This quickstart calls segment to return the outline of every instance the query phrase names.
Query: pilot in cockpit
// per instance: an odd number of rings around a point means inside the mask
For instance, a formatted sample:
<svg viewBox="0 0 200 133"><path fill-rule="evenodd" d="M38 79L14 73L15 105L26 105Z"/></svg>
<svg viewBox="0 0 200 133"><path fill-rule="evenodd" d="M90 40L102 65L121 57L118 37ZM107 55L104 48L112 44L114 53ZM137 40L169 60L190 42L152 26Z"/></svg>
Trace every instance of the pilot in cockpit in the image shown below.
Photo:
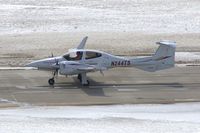
<svg viewBox="0 0 200 133"><path fill-rule="evenodd" d="M73 60L81 60L82 56L82 52L77 51L79 52L74 52L70 53L70 58Z"/></svg>

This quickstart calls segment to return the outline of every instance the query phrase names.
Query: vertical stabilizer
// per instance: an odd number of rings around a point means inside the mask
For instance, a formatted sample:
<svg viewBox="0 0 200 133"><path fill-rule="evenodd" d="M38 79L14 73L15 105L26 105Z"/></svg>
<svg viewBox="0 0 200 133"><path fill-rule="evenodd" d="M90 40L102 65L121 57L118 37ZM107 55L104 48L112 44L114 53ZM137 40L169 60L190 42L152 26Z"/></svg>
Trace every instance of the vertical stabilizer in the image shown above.
<svg viewBox="0 0 200 133"><path fill-rule="evenodd" d="M160 70L168 69L169 68L174 67L175 61L175 54L176 46L176 42L168 41L161 41L156 43L160 45L155 54L151 57L146 57L141 59L136 63L135 67L142 70L150 72L154 72Z"/></svg>
<svg viewBox="0 0 200 133"><path fill-rule="evenodd" d="M168 41L161 41L156 43L160 45L155 54L153 57L154 60L159 62L160 61L164 63L162 64L171 64L171 65L175 63L175 54L176 46L176 42Z"/></svg>

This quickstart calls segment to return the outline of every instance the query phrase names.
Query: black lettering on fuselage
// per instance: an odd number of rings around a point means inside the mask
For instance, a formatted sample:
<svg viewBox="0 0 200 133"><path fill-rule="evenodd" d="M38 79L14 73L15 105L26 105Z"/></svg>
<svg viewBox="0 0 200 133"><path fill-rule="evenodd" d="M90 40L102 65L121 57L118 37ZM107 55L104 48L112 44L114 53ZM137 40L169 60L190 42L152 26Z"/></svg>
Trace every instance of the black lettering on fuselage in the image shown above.
<svg viewBox="0 0 200 133"><path fill-rule="evenodd" d="M132 63L128 60L123 60L125 61L113 61L111 62L111 66L116 66L114 67L119 66L123 66L121 67L126 66L130 66L131 64Z"/></svg>

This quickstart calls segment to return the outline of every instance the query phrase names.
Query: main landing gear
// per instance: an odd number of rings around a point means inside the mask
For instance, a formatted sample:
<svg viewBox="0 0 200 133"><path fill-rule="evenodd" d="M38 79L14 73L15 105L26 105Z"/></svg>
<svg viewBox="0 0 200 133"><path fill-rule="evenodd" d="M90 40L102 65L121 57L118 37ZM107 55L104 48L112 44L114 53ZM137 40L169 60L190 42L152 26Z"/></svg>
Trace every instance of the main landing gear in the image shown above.
<svg viewBox="0 0 200 133"><path fill-rule="evenodd" d="M77 78L81 83L83 86L89 86L90 84L89 80L87 80L86 73L81 73L83 74L78 74Z"/></svg>
<svg viewBox="0 0 200 133"><path fill-rule="evenodd" d="M89 80L87 80L86 83L82 84L84 86L89 86L90 84Z"/></svg>

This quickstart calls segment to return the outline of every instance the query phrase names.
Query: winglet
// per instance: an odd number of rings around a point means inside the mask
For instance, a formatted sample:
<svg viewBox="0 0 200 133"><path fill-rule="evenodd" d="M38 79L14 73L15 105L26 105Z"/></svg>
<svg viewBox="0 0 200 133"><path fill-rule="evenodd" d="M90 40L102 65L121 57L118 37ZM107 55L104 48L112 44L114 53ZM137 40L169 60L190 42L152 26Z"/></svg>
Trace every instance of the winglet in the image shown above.
<svg viewBox="0 0 200 133"><path fill-rule="evenodd" d="M84 49L86 42L88 38L87 36L83 38L83 39L77 48L78 49Z"/></svg>

